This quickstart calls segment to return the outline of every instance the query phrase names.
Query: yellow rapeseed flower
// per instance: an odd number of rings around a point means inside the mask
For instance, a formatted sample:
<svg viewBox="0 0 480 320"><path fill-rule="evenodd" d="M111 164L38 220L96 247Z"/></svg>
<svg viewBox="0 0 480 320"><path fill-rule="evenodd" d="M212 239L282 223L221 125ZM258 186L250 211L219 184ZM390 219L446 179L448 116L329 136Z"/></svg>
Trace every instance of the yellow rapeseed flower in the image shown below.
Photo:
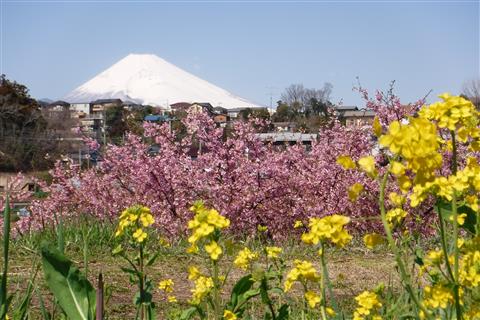
<svg viewBox="0 0 480 320"><path fill-rule="evenodd" d="M155 220L154 220L153 216L149 213L141 213L139 219L141 223L142 223L143 227L147 227L153 224Z"/></svg>
<svg viewBox="0 0 480 320"><path fill-rule="evenodd" d="M454 301L453 293L451 289L441 284L437 284L432 287L428 286L424 288L425 297L423 302L425 307L435 309L439 308L444 309L449 305L453 303Z"/></svg>
<svg viewBox="0 0 480 320"><path fill-rule="evenodd" d="M400 207L404 204L406 199L403 196L398 194L399 193L391 192L388 197L389 197L390 202L394 205L398 207Z"/></svg>
<svg viewBox="0 0 480 320"><path fill-rule="evenodd" d="M295 229L300 228L304 226L302 221L298 220L296 220L294 224L294 227Z"/></svg>
<svg viewBox="0 0 480 320"><path fill-rule="evenodd" d="M405 168L403 164L397 161L392 161L390 165L389 171L396 176L403 176L405 173Z"/></svg>
<svg viewBox="0 0 480 320"><path fill-rule="evenodd" d="M139 205L135 205L126 209L121 213L117 229L115 233L115 237L119 237L123 235L127 229L136 229L136 232L134 234L134 239L139 243L143 242L146 237L146 232L140 232L141 226L146 227L150 226L154 223L154 219L151 213L149 208L144 206Z"/></svg>
<svg viewBox="0 0 480 320"><path fill-rule="evenodd" d="M476 250L470 251L463 255L460 261L459 276L461 284L467 287L472 288L478 287L480 284L480 251L476 245Z"/></svg>
<svg viewBox="0 0 480 320"><path fill-rule="evenodd" d="M267 247L265 248L267 255L268 258L276 259L282 251L282 248L273 246L274 247Z"/></svg>
<svg viewBox="0 0 480 320"><path fill-rule="evenodd" d="M195 305L196 305L200 304L203 298L209 294L211 290L214 286L213 280L211 277L199 276L195 281L194 279L195 286L192 290L191 288L192 296L191 303Z"/></svg>
<svg viewBox="0 0 480 320"><path fill-rule="evenodd" d="M315 245L324 240L328 240L330 241L339 247L345 246L352 238L344 228L344 227L350 220L349 218L344 216L335 214L335 215L328 216L321 218L311 218L309 224L310 230L302 235L302 241L306 243Z"/></svg>
<svg viewBox="0 0 480 320"><path fill-rule="evenodd" d="M380 308L383 307L377 296L374 292L365 291L354 298L357 302L357 307L354 313L354 319L364 319L368 316L372 314Z"/></svg>
<svg viewBox="0 0 480 320"><path fill-rule="evenodd" d="M236 314L229 310L225 310L223 316L224 319L227 320L236 320L237 318Z"/></svg>
<svg viewBox="0 0 480 320"><path fill-rule="evenodd" d="M358 161L358 163L361 169L369 175L369 176L374 177L378 174L377 170L375 166L375 159L372 157L374 156L367 156L360 158Z"/></svg>
<svg viewBox="0 0 480 320"><path fill-rule="evenodd" d="M190 210L196 214L193 219L188 222L188 229L192 229L192 233L188 239L188 240L193 246L201 239L207 237L215 231L215 229L221 229L226 228L230 225L230 221L226 218L222 216L215 209L205 208L203 201L196 201Z"/></svg>
<svg viewBox="0 0 480 320"><path fill-rule="evenodd" d="M161 281L160 280L158 287L161 290L167 293L169 293L173 292L174 281L171 279L166 279Z"/></svg>
<svg viewBox="0 0 480 320"><path fill-rule="evenodd" d="M319 302L320 304L321 299L320 295L319 295L313 291L306 291L304 295L305 298L308 303L309 307L313 309Z"/></svg>
<svg viewBox="0 0 480 320"><path fill-rule="evenodd" d="M351 186L350 186L348 190L348 194L350 201L355 202L358 198L360 194L363 190L364 189L363 185L359 183L356 183Z"/></svg>
<svg viewBox="0 0 480 320"><path fill-rule="evenodd" d="M337 158L336 163L340 165L345 169L355 169L356 167L356 165L354 161L348 156L343 155L338 157Z"/></svg>
<svg viewBox="0 0 480 320"><path fill-rule="evenodd" d="M252 261L258 258L258 254L254 252L253 252L248 248L243 248L237 255L237 256L234 261L234 265L241 269L246 270L249 266L251 262Z"/></svg>
<svg viewBox="0 0 480 320"><path fill-rule="evenodd" d="M142 243L147 237L147 233L145 232L140 228L139 228L133 233L133 237L138 243Z"/></svg>
<svg viewBox="0 0 480 320"><path fill-rule="evenodd" d="M260 233L266 232L268 231L268 227L266 226L261 225L257 225L257 231L262 232Z"/></svg>
<svg viewBox="0 0 480 320"><path fill-rule="evenodd" d="M381 125L378 117L376 116L373 121L372 128L375 135L375 136L380 137L382 133L383 129Z"/></svg>
<svg viewBox="0 0 480 320"><path fill-rule="evenodd" d="M328 307L326 309L327 316L328 314L329 316L334 317L336 314L334 310L332 308Z"/></svg>
<svg viewBox="0 0 480 320"><path fill-rule="evenodd" d="M316 270L311 262L303 260L294 260L295 267L287 274L286 279L284 286L284 291L286 292L290 290L292 286L295 281L308 281L317 282L320 280L320 276Z"/></svg>
<svg viewBox="0 0 480 320"><path fill-rule="evenodd" d="M202 275L198 268L194 266L190 266L188 270L189 275L188 278L190 280L195 280Z"/></svg>
<svg viewBox="0 0 480 320"><path fill-rule="evenodd" d="M399 223L407 216L407 212L404 210L400 208L397 208L387 211L386 216L386 218L390 225L394 225Z"/></svg>
<svg viewBox="0 0 480 320"><path fill-rule="evenodd" d="M372 249L376 246L383 243L384 242L384 238L380 235L375 233L370 233L372 234L366 234L363 239L365 244L367 248Z"/></svg>
<svg viewBox="0 0 480 320"><path fill-rule="evenodd" d="M214 241L213 241L209 244L205 245L205 251L209 254L211 259L214 260L218 260L220 255L222 254L222 248Z"/></svg>

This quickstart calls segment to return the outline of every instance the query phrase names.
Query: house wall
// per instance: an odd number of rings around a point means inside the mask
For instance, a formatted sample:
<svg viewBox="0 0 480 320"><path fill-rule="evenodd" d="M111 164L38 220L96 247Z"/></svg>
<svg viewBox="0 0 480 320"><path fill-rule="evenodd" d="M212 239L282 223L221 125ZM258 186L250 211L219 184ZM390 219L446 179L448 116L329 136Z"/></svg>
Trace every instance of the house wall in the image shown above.
<svg viewBox="0 0 480 320"><path fill-rule="evenodd" d="M82 112L88 115L89 113L90 115L90 104L88 103L73 103L72 105L71 103L70 109L72 112L76 112L78 113Z"/></svg>

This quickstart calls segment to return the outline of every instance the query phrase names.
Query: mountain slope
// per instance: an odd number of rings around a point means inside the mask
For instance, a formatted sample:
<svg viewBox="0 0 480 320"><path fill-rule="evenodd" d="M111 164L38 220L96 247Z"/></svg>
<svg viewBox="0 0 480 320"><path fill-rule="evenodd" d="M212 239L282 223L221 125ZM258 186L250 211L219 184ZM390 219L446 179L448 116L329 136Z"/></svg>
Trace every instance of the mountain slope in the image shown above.
<svg viewBox="0 0 480 320"><path fill-rule="evenodd" d="M231 94L225 90L195 76L154 55L148 54L130 54L103 72L66 95L63 99L69 102L87 102L99 99L118 98L124 101L131 101L144 104L165 107L176 102L208 102L215 106L221 106L226 108L255 107L263 107Z"/></svg>

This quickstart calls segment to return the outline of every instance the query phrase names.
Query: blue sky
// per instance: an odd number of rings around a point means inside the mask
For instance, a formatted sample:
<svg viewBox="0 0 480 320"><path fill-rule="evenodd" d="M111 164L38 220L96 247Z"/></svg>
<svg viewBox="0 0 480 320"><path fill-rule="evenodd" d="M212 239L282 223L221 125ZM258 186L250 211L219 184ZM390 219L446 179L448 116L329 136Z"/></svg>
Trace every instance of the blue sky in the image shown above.
<svg viewBox="0 0 480 320"><path fill-rule="evenodd" d="M278 100L284 88L293 83L303 83L306 87L319 88L326 82L333 83L333 102L341 100L346 104L363 105L360 95L352 90L358 76L361 84L371 91L387 88L391 80L396 80L396 91L405 102L422 97L432 88L434 95L447 91L459 94L463 82L480 75L479 58L479 1L459 2L372 1L324 2L151 2L57 2L15 1L1 0L2 17L1 50L1 71L9 78L27 85L35 98L60 98L72 90L130 53L152 53L204 79L247 99L266 105L270 105L270 91L274 101Z"/></svg>

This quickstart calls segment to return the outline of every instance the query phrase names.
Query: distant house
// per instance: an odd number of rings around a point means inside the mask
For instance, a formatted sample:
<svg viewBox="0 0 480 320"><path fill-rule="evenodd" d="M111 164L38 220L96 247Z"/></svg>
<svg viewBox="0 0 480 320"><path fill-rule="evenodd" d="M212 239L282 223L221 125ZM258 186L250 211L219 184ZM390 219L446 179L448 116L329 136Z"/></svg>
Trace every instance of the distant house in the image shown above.
<svg viewBox="0 0 480 320"><path fill-rule="evenodd" d="M334 107L334 112L336 116L342 118L345 113L346 112L353 111L357 111L359 110L357 106L346 106L340 105Z"/></svg>
<svg viewBox="0 0 480 320"><path fill-rule="evenodd" d="M191 103L185 102L179 102L170 105L172 112L180 112L182 111L187 112L187 111L192 105Z"/></svg>
<svg viewBox="0 0 480 320"><path fill-rule="evenodd" d="M124 109L129 111L133 111L134 110L143 108L143 105L136 102L130 101L126 101L122 103Z"/></svg>
<svg viewBox="0 0 480 320"><path fill-rule="evenodd" d="M92 112L97 112L102 111L102 112L109 108L122 106L122 102L123 103L121 99L99 99L97 100L96 100L91 103L92 107Z"/></svg>
<svg viewBox="0 0 480 320"><path fill-rule="evenodd" d="M215 114L213 117L214 122L219 126L221 127L225 127L227 124L229 120L229 119L228 115L224 114Z"/></svg>
<svg viewBox="0 0 480 320"><path fill-rule="evenodd" d="M375 112L372 110L359 110L355 111L347 111L344 113L342 118L345 120L345 124L347 127L350 126L360 126L371 125L373 122L375 116Z"/></svg>
<svg viewBox="0 0 480 320"><path fill-rule="evenodd" d="M228 115L228 109L223 107L218 106L213 108L213 112L216 114L221 114Z"/></svg>
<svg viewBox="0 0 480 320"><path fill-rule="evenodd" d="M26 191L34 191L35 185L35 181L29 176L25 175L21 176L21 180L18 180L18 175L14 173L10 173L0 172L0 193L6 192L8 187L13 188L13 189L8 191L13 193L17 192ZM11 183L15 181L15 183Z"/></svg>
<svg viewBox="0 0 480 320"><path fill-rule="evenodd" d="M58 100L47 105L47 107L49 111L65 111L69 110L70 106L71 105L67 102L60 100Z"/></svg>
<svg viewBox="0 0 480 320"><path fill-rule="evenodd" d="M72 117L78 118L82 118L89 115L91 111L90 108L90 103L73 103L71 104L70 105L70 110L72 113Z"/></svg>
<svg viewBox="0 0 480 320"><path fill-rule="evenodd" d="M272 124L274 128L275 131L280 132L291 132L295 131L296 127L297 127L296 123L292 122L273 122Z"/></svg>
<svg viewBox="0 0 480 320"><path fill-rule="evenodd" d="M213 116L214 114L214 109L212 105L210 103L206 102L194 102L187 111L195 113L201 112L205 112L210 115Z"/></svg>
<svg viewBox="0 0 480 320"><path fill-rule="evenodd" d="M275 146L290 145L294 145L298 143L302 143L303 145L310 146L317 138L317 134L294 133L290 132L275 132L273 133L260 133L256 134L257 138L266 143L270 143Z"/></svg>
<svg viewBox="0 0 480 320"><path fill-rule="evenodd" d="M229 108L228 111L228 116L233 120L237 119L240 112L241 111L249 108Z"/></svg>

